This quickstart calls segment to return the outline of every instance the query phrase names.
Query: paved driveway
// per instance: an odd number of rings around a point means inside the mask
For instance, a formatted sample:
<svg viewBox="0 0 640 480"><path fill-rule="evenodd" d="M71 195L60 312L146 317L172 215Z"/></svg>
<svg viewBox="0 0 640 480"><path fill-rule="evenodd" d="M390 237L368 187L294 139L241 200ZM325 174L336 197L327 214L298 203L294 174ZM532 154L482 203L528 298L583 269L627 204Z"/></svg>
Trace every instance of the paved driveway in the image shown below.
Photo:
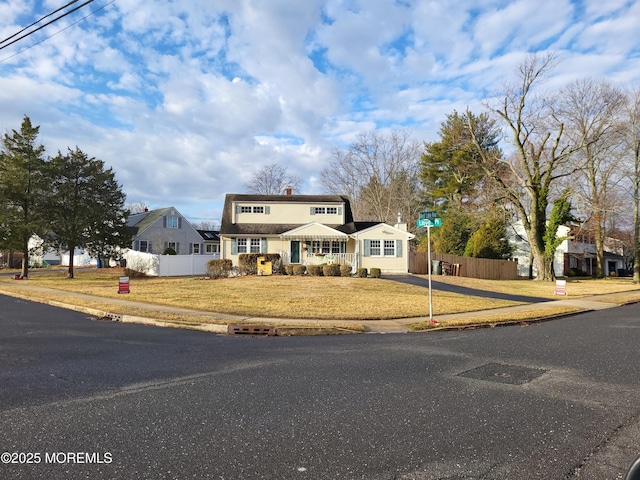
<svg viewBox="0 0 640 480"><path fill-rule="evenodd" d="M453 284L438 281L436 276L432 276L432 289L448 292L481 297L515 301L519 302L532 303L548 302L552 300L547 298L518 295L514 295L475 289L465 287ZM428 288L428 278L419 276L409 275L389 275L383 277L386 279L423 287Z"/></svg>

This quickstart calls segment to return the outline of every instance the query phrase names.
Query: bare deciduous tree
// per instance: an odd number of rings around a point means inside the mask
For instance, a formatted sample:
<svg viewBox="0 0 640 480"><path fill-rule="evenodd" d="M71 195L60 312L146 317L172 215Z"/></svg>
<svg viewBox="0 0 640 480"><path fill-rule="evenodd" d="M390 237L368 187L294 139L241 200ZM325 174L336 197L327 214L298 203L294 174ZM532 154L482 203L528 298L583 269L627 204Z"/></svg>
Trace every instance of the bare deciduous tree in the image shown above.
<svg viewBox="0 0 640 480"><path fill-rule="evenodd" d="M420 209L421 193L419 177L419 162L422 144L411 138L409 131L400 131L384 134L374 131L360 133L354 143L344 150L334 150L328 167L322 171L321 182L327 192L334 194L346 195L350 198L355 218L361 220L382 221L392 224L396 223L398 212L410 226L418 215Z"/></svg>
<svg viewBox="0 0 640 480"><path fill-rule="evenodd" d="M626 106L624 127L623 131L626 156L628 160L627 175L631 183L631 189L633 201L634 263L634 270L633 277L634 283L640 283L640 175L640 89L630 92Z"/></svg>
<svg viewBox="0 0 640 480"><path fill-rule="evenodd" d="M253 176L250 181L244 185L246 193L269 195L274 195L283 194L287 188L291 189L292 193L297 192L301 189L302 179L298 176L291 174L286 167L273 163L263 167L257 172Z"/></svg>
<svg viewBox="0 0 640 480"><path fill-rule="evenodd" d="M596 81L592 79L584 79L573 82L561 91L554 113L565 125L565 130L574 145L584 144L582 148L575 153L573 159L576 171L572 184L577 206L589 215L588 221L595 240L597 263L597 277L605 277L604 246L606 236L607 218L614 213L619 206L618 197L613 190L620 184L621 144L621 113L626 101L623 92L606 81Z"/></svg>
<svg viewBox="0 0 640 480"><path fill-rule="evenodd" d="M473 139L479 151L480 160L487 175L493 179L505 198L515 210L523 224L537 269L537 280L548 281L554 278L552 268L553 257L545 252L545 235L547 227L547 215L552 188L558 179L570 173L569 158L583 146L574 144L565 135L564 126L553 114L553 96L538 93L534 91L557 62L557 57L552 54L540 56L534 54L529 56L518 68L517 83L505 87L503 104L493 111L506 127L511 144L514 148L512 155L499 158L484 151L476 134L476 126L471 122L469 126Z"/></svg>

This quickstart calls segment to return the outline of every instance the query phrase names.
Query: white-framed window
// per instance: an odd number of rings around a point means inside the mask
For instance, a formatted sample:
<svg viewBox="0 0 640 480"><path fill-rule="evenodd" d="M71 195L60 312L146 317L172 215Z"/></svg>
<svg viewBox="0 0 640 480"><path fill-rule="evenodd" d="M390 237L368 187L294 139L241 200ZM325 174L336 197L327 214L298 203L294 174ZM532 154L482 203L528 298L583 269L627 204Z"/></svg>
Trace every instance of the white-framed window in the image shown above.
<svg viewBox="0 0 640 480"><path fill-rule="evenodd" d="M177 253L178 253L178 250L176 242L168 242L167 244L167 248L171 248L172 249Z"/></svg>
<svg viewBox="0 0 640 480"><path fill-rule="evenodd" d="M346 250L342 245L345 242L335 241L329 241L325 240L321 241L315 240L311 242L309 254L314 254L319 253L326 254L339 254Z"/></svg>
<svg viewBox="0 0 640 480"><path fill-rule="evenodd" d="M193 244L192 254L200 254L200 244Z"/></svg>
<svg viewBox="0 0 640 480"><path fill-rule="evenodd" d="M218 253L220 252L220 248L219 244L206 244L205 247L205 252L208 254Z"/></svg>
<svg viewBox="0 0 640 480"><path fill-rule="evenodd" d="M325 214L326 212L326 207L313 207L312 209L314 214L318 215L319 214Z"/></svg>
<svg viewBox="0 0 640 480"><path fill-rule="evenodd" d="M179 222L178 217L174 216L170 216L166 218L166 227L169 228L173 228L177 229L179 226Z"/></svg>
<svg viewBox="0 0 640 480"><path fill-rule="evenodd" d="M252 207L250 206L241 206L240 209L240 213L251 213L252 211Z"/></svg>
<svg viewBox="0 0 640 480"><path fill-rule="evenodd" d="M366 239L364 242L364 255L367 256L394 257L402 257L402 241L398 239Z"/></svg>
<svg viewBox="0 0 640 480"><path fill-rule="evenodd" d="M327 207L326 209L326 213L334 215L338 213L338 208L336 207Z"/></svg>
<svg viewBox="0 0 640 480"><path fill-rule="evenodd" d="M237 238L236 244L237 254L250 253L261 253L261 245L262 241L261 238Z"/></svg>
<svg viewBox="0 0 640 480"><path fill-rule="evenodd" d="M139 251L142 252L149 252L149 250L148 241L144 240L141 240L139 243Z"/></svg>
<svg viewBox="0 0 640 480"><path fill-rule="evenodd" d="M395 256L395 248L396 244L395 240L384 240L384 256Z"/></svg>
<svg viewBox="0 0 640 480"><path fill-rule="evenodd" d="M254 206L252 210L252 213L264 214L265 212L265 207L263 206Z"/></svg>
<svg viewBox="0 0 640 480"><path fill-rule="evenodd" d="M370 240L370 255L373 256L381 256L381 241L379 240Z"/></svg>

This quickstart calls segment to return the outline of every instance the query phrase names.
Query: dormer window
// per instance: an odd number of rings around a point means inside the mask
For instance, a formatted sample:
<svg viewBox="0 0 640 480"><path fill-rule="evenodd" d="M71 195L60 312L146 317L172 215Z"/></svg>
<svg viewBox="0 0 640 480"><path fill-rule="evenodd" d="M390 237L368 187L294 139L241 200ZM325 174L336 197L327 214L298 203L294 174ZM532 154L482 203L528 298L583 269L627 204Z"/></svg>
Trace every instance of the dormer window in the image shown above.
<svg viewBox="0 0 640 480"><path fill-rule="evenodd" d="M322 206L324 207L311 207L310 211L311 215L333 215L342 214L342 208L340 207L326 207Z"/></svg>

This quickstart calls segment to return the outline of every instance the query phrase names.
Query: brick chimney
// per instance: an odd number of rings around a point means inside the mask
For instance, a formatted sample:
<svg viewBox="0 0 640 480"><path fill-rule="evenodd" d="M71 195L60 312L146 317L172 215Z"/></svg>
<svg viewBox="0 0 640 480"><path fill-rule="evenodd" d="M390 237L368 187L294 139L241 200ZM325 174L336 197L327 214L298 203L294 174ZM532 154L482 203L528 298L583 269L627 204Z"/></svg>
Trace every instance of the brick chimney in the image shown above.
<svg viewBox="0 0 640 480"><path fill-rule="evenodd" d="M292 195L292 189L291 187L287 187L286 189L285 187L285 195L290 196Z"/></svg>

